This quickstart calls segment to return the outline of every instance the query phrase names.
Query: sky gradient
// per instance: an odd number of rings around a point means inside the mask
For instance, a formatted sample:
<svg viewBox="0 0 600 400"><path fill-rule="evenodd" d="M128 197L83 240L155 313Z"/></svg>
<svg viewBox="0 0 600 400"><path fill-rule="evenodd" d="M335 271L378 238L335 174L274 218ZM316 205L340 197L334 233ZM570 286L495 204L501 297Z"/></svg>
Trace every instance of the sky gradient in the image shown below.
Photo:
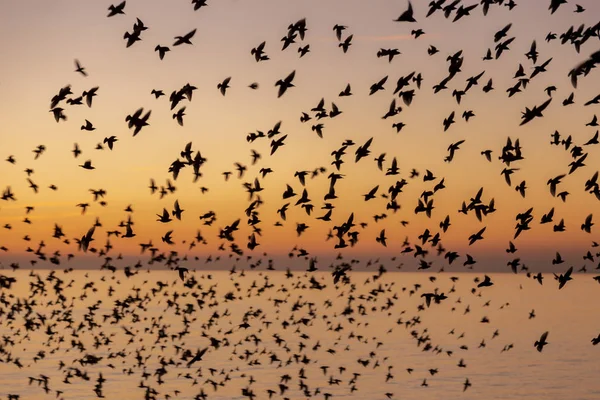
<svg viewBox="0 0 600 400"><path fill-rule="evenodd" d="M510 12L506 6L493 6L486 18L479 7L454 24L439 12L426 19L426 2L413 1L417 23L400 23L392 21L406 9L406 1L213 1L195 13L188 1L126 1L125 15L106 18L109 2L43 1L6 2L0 5L0 190L10 186L18 201L0 201L0 225L11 224L12 230L0 228L0 245L9 249L0 255L3 265L33 258L24 251L44 240L47 252L78 253L73 238L82 236L99 217L103 225L95 235L95 248L105 245L106 231L117 228L130 215L122 210L131 203L136 238L112 240L114 256L119 253L137 258L140 243L151 242L164 252L173 251L205 258L224 242L217 238L218 230L241 217L241 230L234 237L246 254L284 257L296 245L313 255L335 257L335 240L325 241L329 229L344 222L353 211L357 222L366 222L357 245L342 254L364 258L399 255L406 236L412 245L426 228L433 234L440 231L439 222L450 214L451 225L441 244L462 256L452 267L461 270L466 252L491 267L508 269L505 262L519 256L532 269L548 269L556 251L577 268L585 264L581 257L600 239L594 226L590 235L579 228L588 214L600 210L600 201L583 190L584 184L598 170L600 146L585 146L587 166L566 177L558 191L569 191L566 202L551 196L546 183L549 178L568 172L568 164L574 160L562 146L550 146L550 136L556 130L580 146L595 134L597 127L586 126L599 111L598 105L582 105L599 94L600 78L596 70L581 80L576 91L569 82L567 72L599 48L598 37L591 37L578 54L570 44L543 40L550 31L559 35L573 25L598 23L600 3L580 0L586 11L574 14L574 4L566 4L551 16L547 1L522 1ZM324 214L322 209L329 182L326 177L335 170L331 153L348 138L360 145L373 136L370 156L354 164L355 146L349 148L340 172L345 178L337 183L332 222L327 223L313 218ZM253 182L263 166L275 172L260 179L264 204L260 209L262 236L254 253L245 248L250 231L243 210L249 205L243 182ZM75 96L98 85L92 107L62 105L69 120L56 123L49 111L50 99L69 83ZM538 42L539 64L552 57L546 72L532 79L525 90L508 99L506 89L514 85L514 75L521 63L527 76L534 70L525 56L534 38ZM203 176L194 184L191 167L184 168L175 182L167 170L189 141L208 160L202 167ZM296 199L282 200L282 194L289 183L299 195L303 189L294 173L326 166L327 172L305 183L315 211L310 216L293 205ZM524 159L514 165L517 169L510 188L499 173L505 167L498 159L507 138L520 139ZM299 59L296 43L281 52L281 38L286 35L288 25L306 17L308 33L301 44L310 44L310 53ZM392 93L398 78L415 71L422 74L423 82L410 107ZM483 202L495 199L497 211L480 222L471 213L468 216L456 212L484 186ZM188 83L197 87L191 102L181 102L187 107L182 128L172 117L168 95ZM267 132L280 120L286 145L269 157L269 139L247 143L246 134L259 130ZM499 60L482 61L495 33L512 22L508 37L517 37ZM515 215L534 207L532 229L513 241L520 251L514 255L504 252L514 234ZM435 194L432 218L413 213L422 190L429 190L444 177L446 189ZM461 49L465 62L447 89L434 94L432 87L448 75L446 58ZM337 117L300 123L301 111L309 112L323 97L328 111L333 101L343 113ZM543 89L554 84L553 100L543 117L519 127L521 112L549 99ZM124 118L141 107L152 112L149 125L133 138ZM388 199L379 198L396 180L407 179L408 184L398 198L401 208L397 213L384 209ZM127 49L123 37L138 17L150 28L142 33L142 40ZM172 210L175 199L185 211L182 220L165 224L155 221L163 209ZM178 190L161 200L147 188L152 177L159 186L171 178ZM331 27L342 23L354 41L345 55ZM386 152L385 169L396 156L401 175L385 176L373 159ZM565 218L566 232L553 233L552 224L540 225L539 219L554 206L556 223ZM458 105L451 91L464 89L468 77L486 72ZM294 86L279 99L274 83L295 70ZM249 51L263 41L270 60L257 63ZM172 46L175 37L197 29L192 45ZM117 135L114 151L94 149L106 136ZM465 139L451 163L444 162L449 144ZM286 202L292 201L284 226L273 226L280 219L276 211ZM390 62L375 53L381 48L397 48L401 53ZM90 189L106 189L106 208L94 202ZM382 119L394 97L403 112L391 118ZM369 86L389 75L385 89L369 97ZM209 244L187 250L199 228ZM69 246L52 237L55 222L72 242ZM468 246L468 236L487 226L483 241ZM213 210L218 218L210 228L197 217ZM29 178L41 187L37 194L30 190L24 169L35 170ZM161 62L153 48L158 44L172 48ZM230 75L231 86L223 97L216 85ZM442 122L454 110L457 122L444 132ZM234 162L249 166L242 180L235 175ZM379 184L378 197L365 203L363 195ZM436 270L448 263L434 256L435 250L427 244ZM525 179L528 193L524 199L513 188ZM173 230L174 246L160 242L167 230ZM401 260L410 270L416 266L417 260L409 254ZM382 229L386 230L387 248L374 241ZM298 221L309 225L309 229L299 238L295 229ZM74 58L79 60L90 76L75 73ZM47 149L36 161L32 150L42 143ZM310 129L313 124L324 123L324 138ZM423 183L422 175L428 168L438 179ZM97 129L91 132L79 129L87 118ZM495 90L483 94L482 88L492 77ZM560 103L573 92L575 104L565 107ZM259 152L263 157L252 167L251 150ZM353 96L337 97L350 82ZM31 225L23 222L26 205L36 209L28 215ZM161 88L167 96L156 99L149 92ZM97 168L91 171L79 167L87 159ZM421 28L426 34L415 40L410 31ZM460 117L466 109L476 115L467 122ZM83 153L77 158L70 152L77 142ZM493 153L490 163L480 153L489 148ZM397 134L392 122L403 122L406 126ZM373 215L387 213L387 219L375 223ZM90 203L84 216L76 204ZM429 57L427 49L432 44L440 50ZM418 178L409 177L412 168L422 173ZM226 183L221 172L234 172ZM3 160L12 155L16 160L14 165ZM259 83L257 91L247 87L252 82ZM51 183L58 187L57 192L47 189Z"/></svg>

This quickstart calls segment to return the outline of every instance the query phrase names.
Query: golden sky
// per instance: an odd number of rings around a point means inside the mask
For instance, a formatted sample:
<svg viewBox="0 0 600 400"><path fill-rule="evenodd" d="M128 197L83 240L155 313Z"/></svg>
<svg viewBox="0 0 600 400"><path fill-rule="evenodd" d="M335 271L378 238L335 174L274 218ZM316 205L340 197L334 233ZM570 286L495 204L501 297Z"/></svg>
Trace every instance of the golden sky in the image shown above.
<svg viewBox="0 0 600 400"><path fill-rule="evenodd" d="M82 237L98 216L104 227L97 229L94 245L103 246L108 230L125 230L116 226L128 216L122 209L131 204L136 237L128 240L111 238L114 253L139 254L139 243L151 241L161 250L204 256L216 253L218 230L241 217L241 228L235 242L246 252L249 230L243 213L249 203L243 182L253 182L261 167L275 172L261 179L260 244L254 252L285 256L294 245L307 249L312 254L335 255L334 240L324 241L329 229L344 222L353 211L356 222L366 222L358 243L344 254L367 257L398 254L407 235L412 243L426 229L439 233L439 222L450 215L452 225L441 241L446 249L503 265L514 256L504 253L515 227L515 215L533 207L532 228L515 241L520 251L516 255L543 269L559 250L571 265L584 265L581 257L590 247L592 240L600 241L594 227L590 235L579 228L588 214L600 209L598 199L582 189L599 166L598 146L583 146L588 155L585 167L566 177L558 190L571 193L565 202L550 195L546 180L566 172L573 158L562 146L550 146L550 135L557 129L564 137L571 135L576 146L592 137L597 128L584 125L600 112L597 105L582 105L598 94L600 78L595 70L581 80L577 91L570 85L567 72L598 48L598 38L591 37L578 54L572 45L544 40L549 31L559 35L573 25L596 25L600 4L591 0L578 2L587 10L583 13L574 13L574 4L563 5L554 15L547 10L547 2L523 1L510 12L506 6L493 6L486 18L479 7L454 24L439 12L426 19L426 2L413 1L417 23L393 22L406 9L406 1L213 1L195 13L188 2L128 0L123 15L106 18L109 1L34 1L0 3L0 190L10 186L18 201L0 201L0 224L10 224L12 229L0 229L0 245L10 250L0 256L4 264L22 256L28 246L35 249L43 239L47 252L76 253L76 245L67 246L51 237L56 222L69 238ZM327 211L322 209L329 182L326 178L334 170L331 153L351 138L357 144L348 150L340 171L345 177L336 184L337 199L330 223L314 219ZM49 111L50 99L64 86L71 85L75 97L98 85L92 107L61 104L69 120L56 123ZM509 99L505 90L517 82L513 77L520 63L528 76L534 65L524 56L535 38L539 53L538 65L552 57L546 72L535 77L524 90ZM208 160L202 168L203 176L194 184L190 167L184 168L176 182L167 170L189 141ZM302 188L294 172L324 167L328 171L305 184L315 210L311 216L293 205L298 197L284 201L281 197L288 183L301 195ZM508 137L519 140L525 160L514 165L513 185L509 187L500 173L505 166L497 159ZM497 211L479 223L473 214L457 214L462 202L484 187L483 201L495 200ZM168 96L188 82L198 88L186 108L183 128L172 118ZM397 180L406 179L408 184L398 199L401 209L396 213L384 208L388 200L378 197L368 202L362 197L375 186L380 185L378 196ZM281 120L286 145L269 157L269 139L260 139L248 144L246 134L259 130L266 132ZM420 91L413 82L409 87L417 92L410 107L393 93L397 79L415 71L424 77ZM420 192L430 189L444 177L446 188L433 196L435 209L431 218L414 214ZM516 38L499 60L482 61L487 49L494 46L494 34L512 22L507 38ZM447 57L462 49L465 63L446 89L435 94L431 88L447 75ZM301 112L309 112L323 97L328 111L333 101L343 113L335 118L299 122ZM543 117L519 127L521 112L547 100L545 88L554 84L553 100ZM141 106L152 112L149 123L135 138L124 121ZM306 17L306 38L281 51L288 25ZM139 17L148 28L141 35L142 40L127 49L123 37ZM155 221L164 208L170 211L177 199L184 210L182 221L165 224ZM178 190L162 199L149 193L150 177L160 186L171 178ZM386 177L373 159L386 152L385 169L396 156L401 175ZM555 207L555 224L564 217L567 231L553 233L553 224L539 225L540 216ZM347 25L343 38L354 35L349 51L344 54L332 29L335 24ZM467 78L486 71L458 105L451 91L464 89ZM277 99L276 82L295 70L294 87ZM372 136L371 155L354 164L354 150ZM270 60L257 63L249 52L263 41ZM174 38L196 29L193 45L172 46ZM401 53L390 62L375 55L380 48L397 48ZM285 202L292 201L287 219L281 227L273 226L280 219L276 212ZM96 144L113 135L119 138L113 150L95 150ZM444 162L448 145L465 139L451 163ZM106 189L106 208L93 201L90 189ZM186 251L198 228L209 243ZM486 226L485 239L469 247L467 237ZM394 97L402 112L385 120L382 119ZM370 85L389 75L385 89L369 96ZM197 217L212 210L218 218L210 228ZM24 169L32 168L31 180L41 187L37 195L29 187ZM457 122L444 133L442 122L454 110ZM234 170L235 161L249 167L245 177L238 179ZM232 76L227 94L222 96L216 84ZM525 179L528 193L524 199L513 188ZM387 249L374 240L384 228L388 239ZM156 45L170 46L162 62L154 50ZM174 246L160 242L167 230L173 230ZM296 237L296 223L306 223L310 228L301 237ZM90 76L75 72L74 60L78 58ZM310 53L299 59L298 45L310 44ZM310 126L324 123L324 137L320 139ZM32 152L39 144L48 148L36 161ZM422 176L428 168L438 179L423 183ZM255 149L263 157L252 167L250 153ZM482 88L491 77L495 90L484 94ZM473 110L475 116L467 122L460 117L465 110ZM573 92L575 104L564 107L561 102ZM87 119L97 128L91 132L80 129ZM353 96L337 96L350 82ZM23 223L26 205L36 209L27 216L32 224ZM77 142L83 153L76 159L70 151ZM161 88L167 96L156 99L149 92ZM78 166L91 159L96 170L86 170ZM399 134L392 128L392 122L407 124ZM492 163L479 154L486 149L492 150ZM426 33L415 40L410 31L421 28ZM426 49L433 44L440 52L430 57ZM373 215L387 213L388 217L376 224ZM90 203L84 216L76 204ZM225 183L222 172L233 171L235 174ZM413 168L422 174L417 178L408 178ZM11 155L17 160L14 165L3 160ZM257 91L247 87L252 82L259 83ZM411 255L405 259L412 266L416 261ZM57 192L47 189L51 183L58 187Z"/></svg>

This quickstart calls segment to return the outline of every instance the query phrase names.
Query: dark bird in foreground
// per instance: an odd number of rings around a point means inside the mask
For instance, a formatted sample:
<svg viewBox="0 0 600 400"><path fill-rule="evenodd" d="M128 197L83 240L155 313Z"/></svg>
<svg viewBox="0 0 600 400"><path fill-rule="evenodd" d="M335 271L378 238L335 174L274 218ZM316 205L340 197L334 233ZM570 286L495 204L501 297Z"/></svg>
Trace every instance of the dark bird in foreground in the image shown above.
<svg viewBox="0 0 600 400"><path fill-rule="evenodd" d="M558 275L554 274L554 278L559 282L559 290L563 288L566 284L568 281L572 280L572 279L571 275L573 271L573 267L570 267L564 275L562 274Z"/></svg>
<svg viewBox="0 0 600 400"><path fill-rule="evenodd" d="M136 136L141 130L145 126L149 126L148 120L151 114L151 109L146 114L142 116L143 108L139 108L133 115L128 115L125 120L128 124L129 129L134 128L133 136Z"/></svg>
<svg viewBox="0 0 600 400"><path fill-rule="evenodd" d="M578 87L577 86L578 78L580 75L587 76L590 72L596 65L596 64L600 64L600 50L590 55L590 57L570 71L569 75L571 78L571 82L574 88Z"/></svg>
<svg viewBox="0 0 600 400"><path fill-rule="evenodd" d="M222 82L217 85L217 87L220 91L223 96L225 96L226 92L226 91L229 87L229 83L231 79L231 77L227 77Z"/></svg>
<svg viewBox="0 0 600 400"><path fill-rule="evenodd" d="M193 30L186 34L182 36L177 36L175 37L175 41L172 46L178 46L183 44L187 44L192 45L191 39L195 34L197 29L193 29Z"/></svg>
<svg viewBox="0 0 600 400"><path fill-rule="evenodd" d="M76 68L75 72L81 73L84 77L87 77L88 75L83 66L82 67L80 63L76 58L75 60L75 64Z"/></svg>
<svg viewBox="0 0 600 400"><path fill-rule="evenodd" d="M125 14L124 12L125 4L126 6L126 1L124 1L119 4L115 6L116 5L111 5L108 7L109 13L107 16L108 17L112 17L118 14Z"/></svg>
<svg viewBox="0 0 600 400"><path fill-rule="evenodd" d="M157 45L155 48L155 52L156 50L159 54L160 61L161 60L163 60L166 53L170 51L169 47Z"/></svg>
<svg viewBox="0 0 600 400"><path fill-rule="evenodd" d="M275 84L275 86L279 86L278 94L278 98L282 96L289 88L294 87L293 83L292 82L295 76L295 70L294 70L284 79L279 79Z"/></svg>
<svg viewBox="0 0 600 400"><path fill-rule="evenodd" d="M407 10L402 13L398 18L393 21L397 22L417 22L413 14L414 14L412 5L410 1L408 1L408 6Z"/></svg>
<svg viewBox="0 0 600 400"><path fill-rule="evenodd" d="M543 349L546 344L547 346L548 342L546 340L548 336L549 331L545 331L541 336L539 340L535 341L534 346L537 350L538 352L542 352Z"/></svg>
<svg viewBox="0 0 600 400"><path fill-rule="evenodd" d="M522 112L522 120L520 124L521 126L529 122L537 117L543 117L542 113L548 106L551 103L552 99L551 97L539 106L534 106L532 109L526 108L524 112Z"/></svg>
<svg viewBox="0 0 600 400"><path fill-rule="evenodd" d="M92 164L91 160L88 160L84 162L85 163L79 166L85 169L92 170L96 168L92 166Z"/></svg>

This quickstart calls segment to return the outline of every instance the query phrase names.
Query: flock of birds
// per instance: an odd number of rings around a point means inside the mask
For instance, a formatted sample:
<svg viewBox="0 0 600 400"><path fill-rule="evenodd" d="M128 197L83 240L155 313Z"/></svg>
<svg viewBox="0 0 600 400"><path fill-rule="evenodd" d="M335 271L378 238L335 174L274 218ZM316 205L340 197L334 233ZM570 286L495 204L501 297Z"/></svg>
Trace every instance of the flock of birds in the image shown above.
<svg viewBox="0 0 600 400"><path fill-rule="evenodd" d="M128 206L125 219L113 230L106 230L106 245L96 247L102 225L98 219L84 234L73 239L79 252L96 254L103 262L100 269L111 271L108 298L116 298L109 314L97 315L101 301L87 306L84 317L73 317L74 306L98 290L92 280L85 282L81 294L70 299L63 294L77 282L66 282L73 268L66 268L62 279L55 270L44 276L31 272L30 295L21 299L8 294L17 279L0 273L0 333L0 362L24 368L22 357L10 350L39 334L45 336L44 347L33 359L34 363L57 351L80 351L81 357L58 366L67 384L74 380L92 380L85 367L102 363L115 370L116 359L122 359L124 374L139 374L146 399L158 399L163 378L178 369L178 377L200 387L197 399L209 398L204 386L217 390L230 381L236 369L216 371L202 360L223 347L230 347L230 357L254 367L264 362L281 366L298 365L298 376L282 375L280 384L265 394L253 391L254 376L241 374L249 380L241 395L250 398L286 398L290 382L296 380L304 396L331 398L330 390L309 385L309 369L314 365L310 351L319 352L319 340L305 334L302 328L326 319L327 329L340 334L339 340L326 351L331 356L350 348L350 341L374 345L368 357L357 360L361 368L376 368L386 364L385 382L395 379L391 362L376 352L382 338L367 338L352 331L369 312L391 312L401 293L418 294L420 285L397 292L393 285L376 285L387 269L377 260L366 265L379 265L378 273L367 279L371 292L357 294L361 287L352 281L350 271L359 267L359 260L346 260L341 254L330 267L331 279L316 278L318 260L302 247L293 247L289 256L308 260L308 269L303 275L286 271L287 282L276 288L265 274L246 289L234 281L245 271L230 270L236 289L219 298L209 275L198 278L186 264L193 261L175 251L164 252L151 241L139 243L142 254L150 254L149 264L162 264L177 273L173 282L157 282L155 287L138 287L116 299L118 293L115 262L123 256L112 256L111 238L134 239L133 206ZM276 227L286 227L287 213L293 206L304 211L307 216L332 224L326 239L332 241L335 250L356 246L366 225L353 215L335 216L336 186L343 178L344 163L374 163L384 176L401 176L397 158L389 160L385 153L372 157L374 137L360 144L348 139L331 152L331 167L318 166L295 172L296 183L288 184L278 207ZM228 252L232 264L247 262L252 269L265 265L269 271L276 268L265 252L260 258L244 252L257 249L262 232L260 210L264 203L259 194L267 188L266 177L275 171L263 166L255 178L242 184L249 198L245 216L251 232L243 246L235 236L242 223L241 217L218 229L219 251ZM446 187L444 178L414 170L385 190L378 184L363 195L364 201L385 198L385 210L373 217L375 224L400 209L399 196L406 185L421 179L428 187L415 201L414 213L433 218L435 194ZM450 264L462 258L464 267L472 269L477 262L471 255L445 249L441 241L451 225L452 215L443 216L436 233L427 229L414 240L406 239L399 251L416 259L419 270L430 270L434 265L429 253L436 253ZM572 158L564 173L547 180L549 194L565 202L570 193L560 189L561 183L578 170L589 170L590 150L599 143L598 130L583 144L555 131L549 144L563 148ZM189 142L167 169L170 177L163 186L150 179L149 192L162 198L176 193L175 183L183 170L192 170L194 183L202 178L202 168L208 160ZM228 317L228 311L214 313L205 321L199 321L194 314L222 303L254 296L267 296L276 309L287 304L291 315L285 318L250 307L235 325ZM432 0L425 18L440 14L454 22L471 16L478 8L486 15L498 7L516 8L514 0L486 0L466 6L461 0ZM398 79L383 119L395 119L402 113L400 101L409 108L427 78L414 71ZM101 89L95 86L77 96L68 84L50 99L50 112L58 124L68 120L67 107L92 106ZM525 198L527 190L526 180L512 184L524 157L519 140L508 138L498 157L506 183ZM534 78L550 69L552 58L542 60L535 39L524 57L533 66L531 74L519 63L514 85L506 90L509 98L525 90ZM515 231L505 253L514 255L518 250L513 241L536 224L552 224L554 233L566 231L565 219L554 217L554 207L536 219L531 208L516 215ZM323 97L310 111L302 111L299 119L322 139L326 125L321 120L339 117L344 112L333 101L328 108ZM600 22L593 26L572 27L561 34L549 32L545 41L557 40L579 51L587 41L600 38ZM300 59L310 52L307 19L291 23L281 41L283 51L296 45ZM453 352L435 344L418 315L397 322L406 327L423 350L452 356ZM301 296L292 301L293 291L320 290L333 284L346 304L332 315L325 311L333 306L333 299L320 306ZM264 141L269 144L269 156L285 150L287 136L280 121L268 130L248 133L246 142ZM485 198L483 186L457 212L475 216L480 222L496 211L494 198ZM323 375L329 375L328 386L335 387L346 381L351 393L358 389L360 373L351 371L352 366L331 367L320 364ZM183 127L187 101L191 103L196 87L188 83L168 96L173 119ZM499 59L515 40L509 23L497 31L483 61ZM448 75L432 87L435 93L446 90L458 80L465 57L460 50L446 58ZM33 266L44 260L58 267L76 255L47 252L43 241L27 248ZM520 126L532 122L557 104L551 94L558 89L552 85L544 89L546 100L523 111ZM572 69L566 78L574 88L589 75L600 62L600 50ZM316 197L307 190L307 178L326 176L330 184L323 198L322 215L314 216ZM134 137L151 125L151 111L140 108L124 118ZM455 290L436 289L419 295L423 300L418 313L447 300ZM223 171L225 182L234 176L242 180L264 156L252 149L250 166L236 161L234 171ZM161 61L178 46L192 45L196 29L175 38L171 46L157 44L155 50ZM456 85L451 94L458 104L484 80L485 71L468 78L464 87ZM143 332L133 323L142 319L158 296L165 309ZM353 37L348 26L337 24L332 28L342 53L350 52ZM176 198L172 208L157 212L157 221L166 225L183 217L185 210ZM138 45L148 27L137 17L132 29L123 35L127 47ZM523 271L542 286L545 275L532 271L517 256L506 263L514 273ZM278 99L294 88L295 70L273 82ZM59 398L65 393L52 389L49 377L43 375L28 378L30 383ZM415 25L420 17L410 2L394 23ZM591 172L583 190L600 201L600 184L597 171ZM196 349L186 347L185 338L199 326L207 346ZM494 282L488 275L475 279L471 294L481 296ZM558 290L573 280L573 265L554 277ZM249 52L257 63L268 61L265 40ZM595 264L600 258L600 245L593 241L583 260ZM173 312L182 320L180 332L162 322L165 313ZM273 334L274 349L258 334L268 332L270 325L281 325L282 333ZM125 335L132 347L117 351L112 345L114 335ZM108 18L125 17L126 3L110 5ZM202 224L210 227L218 220L215 211L208 211L198 216ZM141 262L122 268L127 279L140 273L145 265ZM106 207L106 189L89 189L94 201ZM105 138L96 148L113 150L120 139L113 135ZM43 190L34 180L34 169L26 168L26 181L36 194ZM464 140L450 144L445 162L453 162ZM369 96L386 89L387 75L370 86ZM57 222L51 239L72 244ZM549 12L565 11L567 0L550 0ZM581 231L591 234L594 225L592 212L580 224ZM548 331L531 343L540 353L548 343ZM469 247L484 238L485 226L467 237ZM208 244L200 230L189 243L189 249ZM381 48L376 55L392 61L401 51ZM100 372L95 381L94 393L102 398L105 379ZM7 185L0 199L7 202L17 202L17 195ZM454 111L440 124L445 132L457 121ZM215 86L225 97L232 80L230 76ZM160 239L167 246L175 244L173 228ZM381 229L374 241L387 248L386 229ZM307 222L295 223L298 238L309 229ZM75 72L88 78L88 70L76 59ZM120 327L107 337L101 329L105 323ZM93 350L79 338L83 333L94 338ZM176 357L164 358L161 351L174 345ZM350 82L339 94L340 98L354 95ZM42 156L47 148L43 144L33 150L35 160ZM192 0L194 11L207 6L207 0ZM137 343L141 335L155 336L155 343ZM495 89L491 76L481 90L486 93ZM80 130L95 131L94 123L86 119ZM79 165L85 170L96 169L90 158ZM84 152L76 142L71 152L76 159ZM493 150L484 149L480 155L491 163ZM153 372L144 365L151 358L159 364ZM391 126L398 133L407 125L396 120ZM566 262L558 251L552 263L557 266ZM476 113L468 109L461 116L467 123ZM27 216L36 207L27 205L23 223L31 224ZM600 104L600 94L586 102L585 106ZM563 107L575 103L573 93L561 103ZM85 214L91 202L82 202L76 205ZM160 88L150 92L157 99L166 95ZM440 50L432 45L426 51L433 58ZM299 349L293 349L286 336L293 336ZM228 337L248 331L235 343ZM421 28L411 31L415 39L424 34ZM596 115L585 126L598 127ZM464 392L472 385L467 377L462 384ZM5 160L14 165L18 162L11 154ZM13 271L21 267L18 262L9 264ZM591 341L594 346L600 343L600 334ZM576 4L575 13L585 12L584 8ZM260 90L257 82L248 85L253 90ZM9 394L8 399L19 399L19 394ZM221 259L210 255L206 263ZM178 396L176 391L162 397L166 398ZM432 376L438 372L434 367L427 372ZM577 271L586 273L587 263ZM467 367L462 358L457 367ZM49 190L59 190L51 183ZM395 398L391 391L385 396Z"/></svg>

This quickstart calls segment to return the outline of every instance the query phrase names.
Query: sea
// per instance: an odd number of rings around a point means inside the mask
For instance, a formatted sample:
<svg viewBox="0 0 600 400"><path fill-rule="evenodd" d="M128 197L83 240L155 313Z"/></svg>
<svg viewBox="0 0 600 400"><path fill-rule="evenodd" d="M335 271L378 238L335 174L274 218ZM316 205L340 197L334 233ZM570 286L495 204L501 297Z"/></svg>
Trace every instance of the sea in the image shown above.
<svg viewBox="0 0 600 400"><path fill-rule="evenodd" d="M553 274L544 274L542 284L524 274L488 274L492 286L480 286L484 273L423 273L368 271L348 271L334 275L329 271L272 271L138 270L133 274L94 270L0 270L0 292L0 399L332 399L540 399L600 399L600 346L591 341L600 334L600 283L590 274L577 274L560 290ZM546 343L540 353L534 344L547 331Z"/></svg>

